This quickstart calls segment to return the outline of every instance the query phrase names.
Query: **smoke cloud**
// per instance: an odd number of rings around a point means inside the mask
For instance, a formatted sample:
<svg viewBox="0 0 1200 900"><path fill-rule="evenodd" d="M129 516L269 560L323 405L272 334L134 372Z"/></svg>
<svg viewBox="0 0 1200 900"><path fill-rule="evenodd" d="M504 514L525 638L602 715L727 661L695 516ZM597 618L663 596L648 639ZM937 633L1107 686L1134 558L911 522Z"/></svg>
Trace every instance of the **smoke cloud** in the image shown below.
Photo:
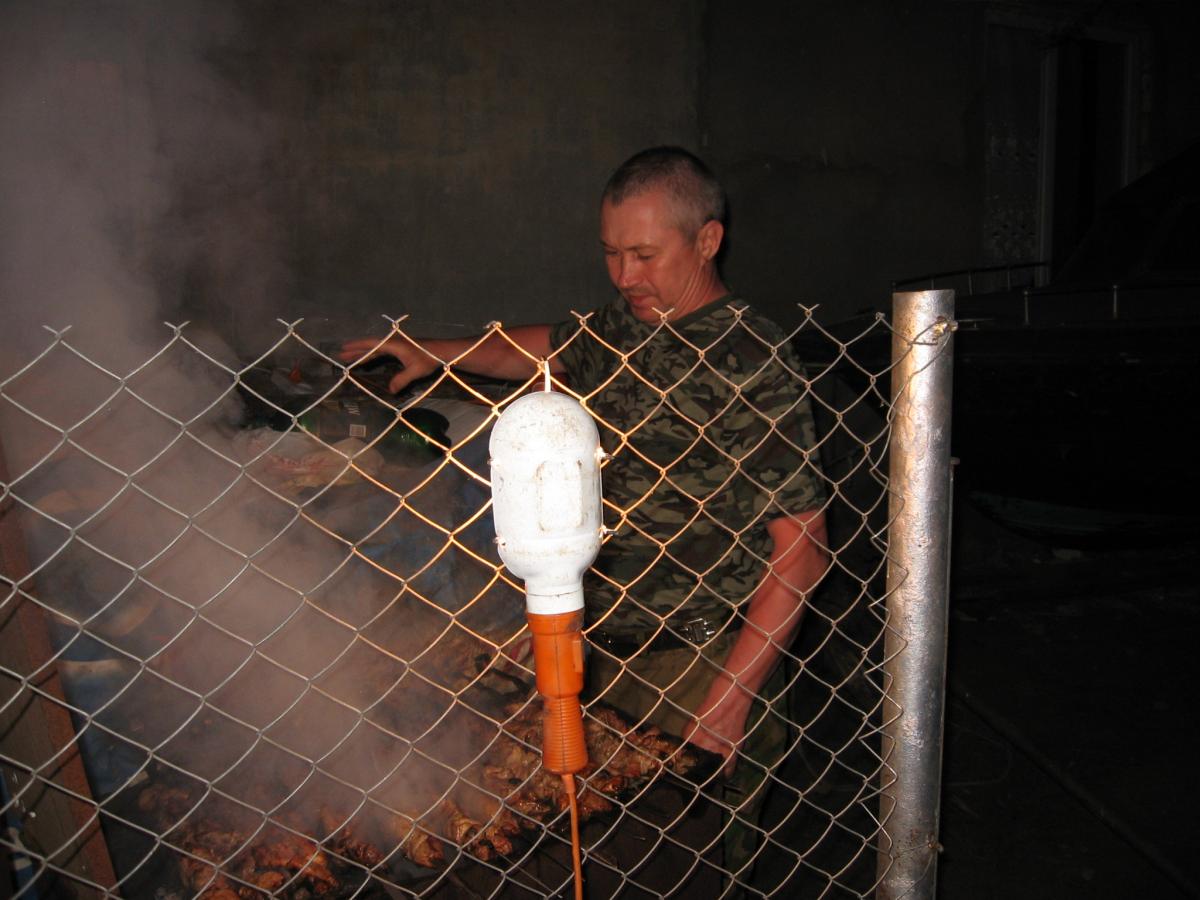
<svg viewBox="0 0 1200 900"><path fill-rule="evenodd" d="M122 376L169 336L161 322L207 311L206 323L231 340L229 310L259 304L268 293L287 291L288 278L277 223L279 186L264 175L279 141L277 123L239 83L247 81L248 34L231 5L130 2L92 4L19 2L6 4L4 29L0 34L0 108L7 134L0 148L0 191L4 240L0 242L0 292L7 318L5 372L11 371L14 344L28 355L48 343L42 327L71 328L71 341L91 358Z"/></svg>
<svg viewBox="0 0 1200 900"><path fill-rule="evenodd" d="M8 3L0 39L0 228L0 295L6 318L0 341L0 456L11 515L28 545L31 573L4 572L16 586L6 603L35 603L45 615L73 707L90 718L82 735L96 794L135 792L149 773L169 771L278 818L285 802L308 815L287 822L312 831L314 810L332 804L343 814L374 807L420 816L450 789L455 772L434 763L455 746L463 764L479 754L463 739L465 723L486 743L495 728L457 703L477 657L496 648L459 626L464 622L501 643L519 624L520 603L505 596L509 620L492 619L480 595L507 591L488 561L456 547L448 534L486 502L480 487L451 465L410 479L409 487L358 481L354 487L302 493L279 476L274 444L246 440L234 373L286 331L244 328L247 310L278 307L290 284L281 219L279 122L247 91L254 38L230 4L91 3Z"/></svg>

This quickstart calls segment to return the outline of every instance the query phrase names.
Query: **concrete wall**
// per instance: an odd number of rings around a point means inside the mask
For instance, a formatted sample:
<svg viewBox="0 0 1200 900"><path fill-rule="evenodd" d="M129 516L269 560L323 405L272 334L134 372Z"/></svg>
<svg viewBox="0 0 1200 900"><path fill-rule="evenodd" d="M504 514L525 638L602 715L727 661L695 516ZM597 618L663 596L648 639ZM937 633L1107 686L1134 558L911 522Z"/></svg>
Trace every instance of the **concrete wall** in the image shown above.
<svg viewBox="0 0 1200 900"><path fill-rule="evenodd" d="M1134 139L1141 172L1200 138L1200 59L1194 49L1200 34L1200 8L1194 3L896 3L891 0L850 0L842 3L714 2L705 9L705 66L700 105L704 152L723 175L731 197L732 221L724 268L728 281L781 321L798 322L797 303L821 306L820 318L833 321L867 307L888 308L893 279L992 263L993 229L1036 201L1036 161L1023 146L1016 161L988 146L989 121L1004 125L1004 111L987 107L1006 92L1003 69L987 71L989 22L1019 21L1039 49L1074 35L1133 37L1143 53L1134 81L1142 107ZM1000 184L1006 166L1032 171L1025 197L1010 196L989 182L989 151ZM1021 73L1034 81L1032 93L1012 90L1032 106L1029 115L1038 120L1037 67Z"/></svg>
<svg viewBox="0 0 1200 900"><path fill-rule="evenodd" d="M237 70L276 117L286 147L276 173L292 186L284 207L295 219L290 239L297 276L291 296L274 303L280 310L342 317L410 314L418 333L471 333L495 318L507 324L552 320L593 306L610 295L597 242L598 195L611 169L630 153L657 142L696 144L701 5L693 0L647 4L625 0L602 4L537 0L517 4L469 2L313 3L276 5L249 26L255 59Z"/></svg>
<svg viewBox="0 0 1200 900"><path fill-rule="evenodd" d="M7 128L0 166L5 233L20 236L0 249L0 295L29 314L30 329L101 319L123 330L166 319L209 323L248 353L279 332L274 317L321 316L376 330L380 313L412 316L415 331L475 331L493 319L512 324L565 317L610 295L597 242L598 200L608 172L631 153L657 142L696 144L701 43L701 0L477 2L470 0L197 0L162 4L146 0L93 4L12 0L0 35L0 110Z"/></svg>
<svg viewBox="0 0 1200 900"><path fill-rule="evenodd" d="M708 53L702 105L706 152L723 172L731 195L732 229L725 267L728 280L781 321L796 320L796 304L821 304L823 320L888 303L892 278L963 265L976 259L982 201L979 58L982 30L975 4L904 4L873 0L840 4L712 3L707 19Z"/></svg>
<svg viewBox="0 0 1200 900"><path fill-rule="evenodd" d="M0 251L4 302L30 312L28 325L79 323L75 309L133 328L132 306L146 319L209 321L246 351L279 332L274 317L323 316L333 331L375 330L379 314L410 315L420 333L470 333L493 319L513 324L552 319L593 306L610 295L596 243L597 195L610 169L634 150L665 141L697 147L725 179L733 210L724 270L734 287L786 324L799 320L796 304L820 304L826 322L887 302L892 278L980 262L985 214L986 21L1006 4L872 0L832 3L702 0L484 3L467 0L319 0L156 4L143 0L89 6L13 0L0 39L0 96L9 137L0 152L8 243ZM1146 145L1161 159L1200 136L1200 59L1192 50L1198 22L1194 3L1128 6L1151 36ZM1049 30L1095 19L1090 5L1053 6Z"/></svg>

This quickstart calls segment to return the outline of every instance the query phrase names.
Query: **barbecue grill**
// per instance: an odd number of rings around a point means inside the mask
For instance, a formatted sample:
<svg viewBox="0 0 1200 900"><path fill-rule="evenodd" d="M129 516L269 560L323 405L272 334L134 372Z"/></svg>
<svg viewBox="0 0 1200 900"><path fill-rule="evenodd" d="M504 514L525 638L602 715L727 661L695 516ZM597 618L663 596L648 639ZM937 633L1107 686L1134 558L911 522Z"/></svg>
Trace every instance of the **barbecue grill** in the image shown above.
<svg viewBox="0 0 1200 900"><path fill-rule="evenodd" d="M521 588L504 573L493 539L487 465L489 428L515 389L444 376L399 399L383 393L387 378L325 372L328 354L284 340L272 356L228 370L193 349L179 332L170 351L212 371L180 379L154 368L173 364L167 352L124 381L101 374L65 407L51 376L36 386L20 375L0 384L6 426L5 570L11 589L2 622L5 810L16 830L6 842L22 896L42 898L68 889L84 895L229 900L233 897L538 897L562 892L571 881L564 787L541 768L541 703L534 691ZM872 671L883 631L874 608L880 560L853 555L868 545L860 520L840 546L843 571L858 580L815 601L786 677L798 698L788 764L775 777L781 802L763 824L763 871L787 884L824 870L861 884L873 883L879 689ZM588 888L595 895L721 891L733 875L721 869L719 835L739 811L724 795L718 758L589 697L584 699L588 764L578 777ZM145 388L155 378L178 390Z"/></svg>

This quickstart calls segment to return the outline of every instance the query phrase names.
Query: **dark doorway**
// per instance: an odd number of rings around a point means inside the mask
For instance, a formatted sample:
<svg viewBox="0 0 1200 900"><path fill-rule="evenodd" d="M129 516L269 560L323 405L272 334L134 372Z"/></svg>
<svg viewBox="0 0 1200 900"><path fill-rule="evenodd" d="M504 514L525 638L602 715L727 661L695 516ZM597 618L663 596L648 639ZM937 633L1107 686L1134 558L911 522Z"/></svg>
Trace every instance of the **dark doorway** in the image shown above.
<svg viewBox="0 0 1200 900"><path fill-rule="evenodd" d="M1101 204L1126 183L1135 169L1132 136L1136 110L1130 88L1137 63L1138 41L1135 33L1114 30L1099 35L1041 19L1007 19L989 24L987 35L986 89L984 258L991 264L1049 260L1055 275L1078 245Z"/></svg>
<svg viewBox="0 0 1200 900"><path fill-rule="evenodd" d="M1050 74L1055 86L1052 126L1053 131L1051 243L1053 269L1056 273L1079 242L1093 220L1098 206L1125 184L1127 171L1126 148L1128 101L1127 95L1128 45L1116 42L1070 38L1060 41L1052 52Z"/></svg>

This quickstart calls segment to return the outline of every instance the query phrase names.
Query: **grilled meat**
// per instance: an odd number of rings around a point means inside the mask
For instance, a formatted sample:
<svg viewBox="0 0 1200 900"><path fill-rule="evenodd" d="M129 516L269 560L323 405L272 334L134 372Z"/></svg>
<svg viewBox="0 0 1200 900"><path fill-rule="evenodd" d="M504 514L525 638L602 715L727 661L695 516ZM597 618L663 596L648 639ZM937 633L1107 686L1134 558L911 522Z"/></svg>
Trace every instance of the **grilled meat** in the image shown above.
<svg viewBox="0 0 1200 900"><path fill-rule="evenodd" d="M368 868L373 868L384 862L385 856L377 847L355 835L348 824L344 824L344 820L327 807L322 807L318 816L321 829L328 836L328 847L334 854L356 862Z"/></svg>
<svg viewBox="0 0 1200 900"><path fill-rule="evenodd" d="M499 732L488 717L471 713L460 720L470 737L463 747L474 756L451 782L442 784L435 765L424 779L412 768L377 798L388 797L387 808L377 801L362 807L353 819L325 806L313 813L298 809L276 815L268 826L245 804L262 809L276 808L289 791L284 781L259 784L264 794L242 793L243 802L223 805L219 797L202 795L199 786L151 785L139 794L138 807L158 818L158 830L168 832L168 843L181 851L178 864L181 881L205 900L256 900L264 896L329 896L356 889L368 875L385 866L395 849L420 867L435 867L445 862L444 839L484 861L514 854L514 840L524 830L536 829L564 814L569 804L562 778L542 768L541 748L543 721L542 703L531 699L509 705ZM667 769L682 775L700 764L701 753L651 727L634 728L613 709L593 704L584 720L590 762L576 781L580 819L611 811L616 799L645 785ZM417 813L428 801L411 793L417 784L434 791L431 812ZM400 720L399 696L381 703L377 709ZM413 819L395 810L398 802L413 803Z"/></svg>
<svg viewBox="0 0 1200 900"><path fill-rule="evenodd" d="M473 843L480 830L480 824L469 817L450 798L439 804L438 811L441 821L441 831L449 840L460 847L469 848L474 855L485 861L491 859L491 845L481 842Z"/></svg>
<svg viewBox="0 0 1200 900"><path fill-rule="evenodd" d="M642 779L654 776L662 769L662 759L651 754L629 740L630 731L624 727L624 722L609 710L599 710L597 717L589 716L585 723L585 737L593 764L600 768L600 775L603 780L622 779Z"/></svg>
<svg viewBox="0 0 1200 900"><path fill-rule="evenodd" d="M195 800L187 788L154 785L143 790L138 798L139 808L157 814L159 828L168 831L167 844L179 849L177 864L181 882L204 900L258 900L267 896L324 896L355 888L363 882L361 873L350 868L350 862L374 869L386 861L386 853L353 831L344 817L324 808L319 811L320 833L328 836L324 848L318 841L297 832L311 833L295 812L284 815L278 824L259 829L252 821L235 824L224 817L236 818L237 808L194 810L182 824L177 824L180 812L194 809ZM396 815L391 828L384 828L412 861L425 867L435 865L442 860L441 843L413 827L412 820Z"/></svg>
<svg viewBox="0 0 1200 900"><path fill-rule="evenodd" d="M581 773L587 787L610 796L618 795L656 776L665 766L678 774L684 774L697 765L698 757L678 741L664 736L654 725L634 729L613 709L594 704L583 721L590 765ZM555 776L538 777L540 758L531 747L540 747L542 736L542 712L537 702L509 709L511 717L504 723L504 732L516 740L500 740L495 744L484 771L489 787L496 790L506 783L507 802L516 809L537 808L549 800L551 810L564 809L565 797L560 780ZM612 807L602 796L584 803L592 813ZM585 790L581 802L589 792Z"/></svg>
<svg viewBox="0 0 1200 900"><path fill-rule="evenodd" d="M382 826L390 837L398 843L404 855L418 866L433 867L444 861L444 850L442 842L435 837L417 827L411 819L398 814L386 818Z"/></svg>
<svg viewBox="0 0 1200 900"><path fill-rule="evenodd" d="M230 884L224 876L219 875L216 867L201 860L186 856L181 856L179 860L179 869L182 882L188 887L195 891L214 890L229 888ZM204 849L197 847L190 852L196 853Z"/></svg>
<svg viewBox="0 0 1200 900"><path fill-rule="evenodd" d="M306 838L271 827L265 834L257 839L249 853L257 868L298 872L300 877L312 882L315 893L323 893L339 882L330 870L328 857L314 842Z"/></svg>
<svg viewBox="0 0 1200 900"><path fill-rule="evenodd" d="M585 720L585 734L590 762L581 774L578 800L581 819L609 811L614 807L611 799L638 787L659 774L664 766L681 775L698 765L698 756L652 726L633 729L616 710L594 705ZM487 790L503 798L507 807L524 817L521 823L530 828L534 821L543 821L566 810L568 800L561 778L542 769L540 755L534 748L540 747L542 736L542 710L537 702L511 706L500 738L494 742L480 771L481 783Z"/></svg>

